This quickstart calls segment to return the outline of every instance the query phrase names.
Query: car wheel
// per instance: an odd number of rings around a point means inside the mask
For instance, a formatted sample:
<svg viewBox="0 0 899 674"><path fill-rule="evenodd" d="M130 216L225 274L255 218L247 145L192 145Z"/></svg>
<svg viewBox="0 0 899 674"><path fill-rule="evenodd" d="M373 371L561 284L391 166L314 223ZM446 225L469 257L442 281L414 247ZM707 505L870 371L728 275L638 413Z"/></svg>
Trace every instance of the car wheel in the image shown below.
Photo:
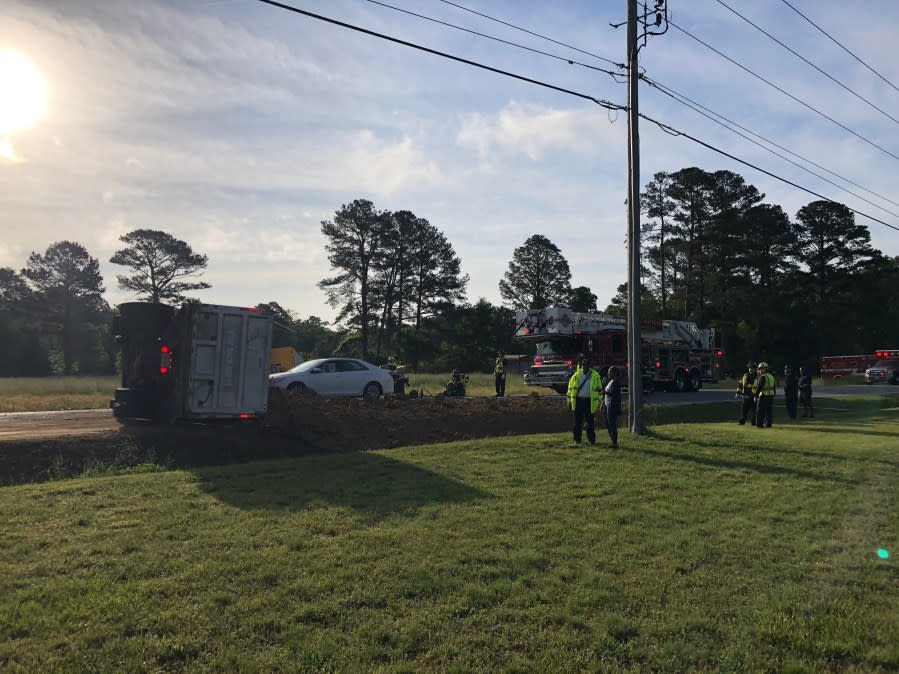
<svg viewBox="0 0 899 674"><path fill-rule="evenodd" d="M381 396L382 392L382 388L377 382L371 382L366 385L362 393L363 398L367 400L376 400Z"/></svg>
<svg viewBox="0 0 899 674"><path fill-rule="evenodd" d="M298 394L306 393L308 390L306 386L301 382L294 382L289 385L286 390L291 393Z"/></svg>
<svg viewBox="0 0 899 674"><path fill-rule="evenodd" d="M682 393L687 390L687 380L685 374L683 370L679 370L675 373L674 380L674 388L675 392Z"/></svg>

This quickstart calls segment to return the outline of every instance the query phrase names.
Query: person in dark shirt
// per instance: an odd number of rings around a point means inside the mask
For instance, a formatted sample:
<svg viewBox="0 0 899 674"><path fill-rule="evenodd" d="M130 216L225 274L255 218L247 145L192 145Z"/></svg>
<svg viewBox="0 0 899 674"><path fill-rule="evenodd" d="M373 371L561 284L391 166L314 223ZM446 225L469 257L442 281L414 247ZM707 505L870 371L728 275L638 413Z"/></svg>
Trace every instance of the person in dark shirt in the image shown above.
<svg viewBox="0 0 899 674"><path fill-rule="evenodd" d="M799 381L798 377L793 371L791 365L786 365L784 369L784 393L787 412L790 419L796 419L797 415L797 409L799 390Z"/></svg>
<svg viewBox="0 0 899 674"><path fill-rule="evenodd" d="M814 409L812 403L812 376L808 374L804 368L800 367L798 384L799 398L799 403L803 406L804 410L803 417L810 417L814 418Z"/></svg>
<svg viewBox="0 0 899 674"><path fill-rule="evenodd" d="M617 366L611 366L608 371L608 382L605 386L604 413L607 428L611 441L611 448L618 448L618 439L617 418L621 413L621 383L619 379L619 372Z"/></svg>
<svg viewBox="0 0 899 674"><path fill-rule="evenodd" d="M753 427L756 423L756 403L754 398L753 390L757 375L756 362L749 362L747 365L747 371L739 381L737 395L742 398L741 411L741 415L738 421L739 425L744 425L748 416Z"/></svg>

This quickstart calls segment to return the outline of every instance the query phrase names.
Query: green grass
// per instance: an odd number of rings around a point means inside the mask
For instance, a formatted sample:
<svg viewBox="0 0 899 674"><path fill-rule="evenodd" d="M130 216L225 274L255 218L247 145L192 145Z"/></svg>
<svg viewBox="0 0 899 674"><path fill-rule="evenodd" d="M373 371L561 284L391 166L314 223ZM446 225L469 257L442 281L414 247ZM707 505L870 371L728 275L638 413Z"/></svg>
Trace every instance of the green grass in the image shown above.
<svg viewBox="0 0 899 674"><path fill-rule="evenodd" d="M181 471L86 478L0 489L0 669L7 671L135 672L166 671L452 672L475 671L710 671L873 672L899 669L899 578L896 574L899 410L895 397L854 397L822 419L761 430L728 421L657 426L647 437L621 436L622 451L571 446L566 434L508 438ZM894 558L878 559L877 548L892 550Z"/></svg>
<svg viewBox="0 0 899 674"><path fill-rule="evenodd" d="M106 408L120 380L119 376L94 377L70 376L68 377L26 377L0 378L0 412L25 412L55 410Z"/></svg>

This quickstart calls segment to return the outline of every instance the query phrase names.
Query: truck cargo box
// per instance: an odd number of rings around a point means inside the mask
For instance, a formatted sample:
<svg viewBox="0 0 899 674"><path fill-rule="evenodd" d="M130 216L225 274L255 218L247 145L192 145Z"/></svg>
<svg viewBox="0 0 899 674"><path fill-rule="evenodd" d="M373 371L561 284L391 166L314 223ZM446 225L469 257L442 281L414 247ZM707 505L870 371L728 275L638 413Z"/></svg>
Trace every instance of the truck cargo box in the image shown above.
<svg viewBox="0 0 899 674"><path fill-rule="evenodd" d="M122 349L122 384L110 404L116 416L123 419L150 419L166 421L186 419L256 418L266 413L272 320L254 308L188 303L178 309L158 304L135 302L120 305L116 334Z"/></svg>

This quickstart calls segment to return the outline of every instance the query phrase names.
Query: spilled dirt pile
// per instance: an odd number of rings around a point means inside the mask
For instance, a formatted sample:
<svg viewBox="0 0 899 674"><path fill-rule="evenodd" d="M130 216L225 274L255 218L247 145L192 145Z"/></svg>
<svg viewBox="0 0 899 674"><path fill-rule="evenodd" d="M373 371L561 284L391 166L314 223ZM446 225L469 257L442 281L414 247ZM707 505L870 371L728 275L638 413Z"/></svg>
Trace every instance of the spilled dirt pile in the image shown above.
<svg viewBox="0 0 899 674"><path fill-rule="evenodd" d="M499 436L568 431L571 421L564 397L464 398L426 397L417 399L392 397L371 401L289 393L279 389L271 389L267 417L259 423L181 423L166 425L139 422L120 425L107 410L52 414L10 415L5 426L0 425L0 485L42 481L145 464L184 468L299 456L311 453L355 451Z"/></svg>
<svg viewBox="0 0 899 674"><path fill-rule="evenodd" d="M441 396L418 398L389 397L373 401L323 398L310 394L296 394L272 388L264 428L275 434L297 438L305 445L317 450L336 451L383 448L489 437L566 431L571 423L564 397L550 398L536 396L496 398L448 398Z"/></svg>

